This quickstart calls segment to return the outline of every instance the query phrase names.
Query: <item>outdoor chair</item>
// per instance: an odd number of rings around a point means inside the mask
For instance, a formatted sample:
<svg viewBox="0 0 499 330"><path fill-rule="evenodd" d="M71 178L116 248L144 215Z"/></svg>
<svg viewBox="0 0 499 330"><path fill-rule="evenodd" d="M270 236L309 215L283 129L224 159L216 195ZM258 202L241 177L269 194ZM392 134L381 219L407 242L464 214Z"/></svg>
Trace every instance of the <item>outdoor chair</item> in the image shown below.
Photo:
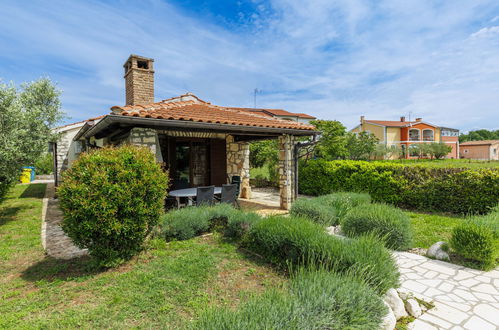
<svg viewBox="0 0 499 330"><path fill-rule="evenodd" d="M205 187L197 187L196 195L196 199L194 203L193 204L198 206L201 205L213 205L214 201L214 186L207 186Z"/></svg>
<svg viewBox="0 0 499 330"><path fill-rule="evenodd" d="M225 203L233 205L237 205L239 208L239 204L237 200L237 185L235 184L223 184L222 187L220 201L221 203Z"/></svg>
<svg viewBox="0 0 499 330"><path fill-rule="evenodd" d="M236 197L239 197L240 191L241 181L241 177L236 175L233 175L231 179L231 184L236 184L237 186L236 190L237 192Z"/></svg>

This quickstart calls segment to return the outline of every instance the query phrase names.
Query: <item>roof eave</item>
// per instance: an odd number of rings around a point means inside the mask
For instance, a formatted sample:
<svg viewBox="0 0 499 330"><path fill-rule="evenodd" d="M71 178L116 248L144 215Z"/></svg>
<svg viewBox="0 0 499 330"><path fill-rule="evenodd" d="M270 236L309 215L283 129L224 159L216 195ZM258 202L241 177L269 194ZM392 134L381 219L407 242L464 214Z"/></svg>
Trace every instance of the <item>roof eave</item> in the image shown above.
<svg viewBox="0 0 499 330"><path fill-rule="evenodd" d="M188 121L174 120L150 118L125 116L119 115L108 115L96 124L83 131L83 128L74 139L89 138L94 136L112 124L136 125L144 127L171 129L194 129L202 131L211 131L249 135L256 133L272 135L280 135L284 134L306 136L315 135L320 133L314 130L295 129L285 128L277 128L254 126L210 123Z"/></svg>

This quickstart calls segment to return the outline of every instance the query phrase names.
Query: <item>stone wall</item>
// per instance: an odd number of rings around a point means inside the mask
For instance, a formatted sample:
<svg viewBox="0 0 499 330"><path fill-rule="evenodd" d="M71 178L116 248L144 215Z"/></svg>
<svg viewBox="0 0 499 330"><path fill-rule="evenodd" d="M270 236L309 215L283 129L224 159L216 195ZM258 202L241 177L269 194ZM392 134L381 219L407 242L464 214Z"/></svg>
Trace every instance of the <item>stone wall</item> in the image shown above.
<svg viewBox="0 0 499 330"><path fill-rule="evenodd" d="M77 146L80 142L73 141L73 139L84 124L76 125L72 127L66 128L63 130L56 130L55 132L60 134L59 138L57 142L57 167L58 179L61 180L61 172L69 168L72 162L77 159L80 151Z"/></svg>
<svg viewBox="0 0 499 330"><path fill-rule="evenodd" d="M140 146L148 147L156 156L156 160L161 163L163 162L163 158L161 152L157 131L155 129L143 128L136 128L131 129L129 136L123 143L128 143L133 145Z"/></svg>
<svg viewBox="0 0 499 330"><path fill-rule="evenodd" d="M233 136L229 135L226 138L227 170L227 174L230 178L234 175L240 176L242 180L240 198L251 198L250 175L249 155L250 151L248 142L235 142Z"/></svg>
<svg viewBox="0 0 499 330"><path fill-rule="evenodd" d="M294 148L295 140L294 136L288 135L283 135L278 138L279 150L279 177L280 199L280 208L289 210L295 198L295 188L294 181L295 177L294 168Z"/></svg>

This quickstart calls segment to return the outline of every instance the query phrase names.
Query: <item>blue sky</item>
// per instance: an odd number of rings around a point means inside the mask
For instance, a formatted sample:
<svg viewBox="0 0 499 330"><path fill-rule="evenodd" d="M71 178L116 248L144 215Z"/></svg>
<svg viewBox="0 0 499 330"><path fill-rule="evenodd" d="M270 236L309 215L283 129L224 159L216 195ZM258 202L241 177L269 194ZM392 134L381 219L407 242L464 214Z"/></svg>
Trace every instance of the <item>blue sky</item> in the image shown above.
<svg viewBox="0 0 499 330"><path fill-rule="evenodd" d="M155 93L157 101L189 91L203 99L219 105L253 107L253 89L262 90L257 99L257 107L282 108L292 111L309 113L323 119L338 119L350 128L358 123L360 114L372 119L396 119L401 116L422 117L426 121L467 131L480 128L499 129L499 2L494 0L452 1L397 0L387 1L334 0L208 1L183 0L171 1L150 0L136 1L20 1L0 0L0 77L3 81L19 83L48 75L63 92L62 101L69 122L108 113L111 106L124 104L123 63L131 53L155 58Z"/></svg>

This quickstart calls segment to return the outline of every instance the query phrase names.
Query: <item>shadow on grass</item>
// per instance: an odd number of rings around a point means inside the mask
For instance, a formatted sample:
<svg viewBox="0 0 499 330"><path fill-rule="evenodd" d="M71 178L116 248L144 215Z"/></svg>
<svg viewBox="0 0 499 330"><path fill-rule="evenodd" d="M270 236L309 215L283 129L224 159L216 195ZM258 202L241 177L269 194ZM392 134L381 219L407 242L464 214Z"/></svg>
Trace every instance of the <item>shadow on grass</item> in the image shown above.
<svg viewBox="0 0 499 330"><path fill-rule="evenodd" d="M81 278L98 274L107 270L105 269L97 267L94 261L88 256L66 260L57 259L46 256L45 259L34 264L29 267L22 272L22 278L28 281L34 282L41 281L46 281L51 282L61 280L71 280Z"/></svg>
<svg viewBox="0 0 499 330"><path fill-rule="evenodd" d="M44 197L46 186L47 185L43 183L40 183L36 184L29 184L19 197L20 198L36 198L40 199Z"/></svg>
<svg viewBox="0 0 499 330"><path fill-rule="evenodd" d="M15 207L10 207L2 208L0 211L0 226L2 226L6 224L11 221L15 220L16 218L17 213L26 208L27 207L17 206Z"/></svg>

